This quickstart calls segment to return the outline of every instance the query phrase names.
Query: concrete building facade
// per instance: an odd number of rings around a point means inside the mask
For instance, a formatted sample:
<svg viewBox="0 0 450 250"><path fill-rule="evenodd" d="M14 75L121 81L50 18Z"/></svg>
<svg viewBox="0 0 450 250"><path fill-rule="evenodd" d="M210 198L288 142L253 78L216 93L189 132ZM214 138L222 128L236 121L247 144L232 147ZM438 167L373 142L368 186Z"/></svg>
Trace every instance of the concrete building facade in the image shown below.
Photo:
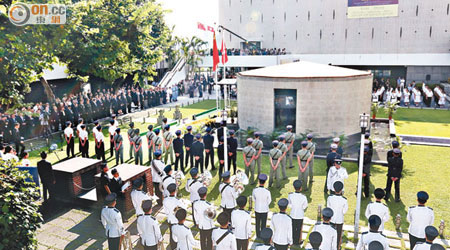
<svg viewBox="0 0 450 250"><path fill-rule="evenodd" d="M365 18L353 19L348 18L347 0L219 0L219 23L250 41L254 41L263 48L285 48L292 58L300 58L306 55L310 61L320 61L322 56L330 54L330 61L333 65L360 66L384 66L384 70L389 70L390 66L405 67L404 77L408 80L431 82L447 81L450 76L450 13L450 0L434 0L430 1L412 0L400 0L398 6L398 16L394 17ZM241 40L225 31L225 40L228 48L242 48L243 44ZM406 63L400 60L393 59L391 54L410 58ZM428 61L435 62L430 65L421 61ZM361 57L374 59L361 61ZM346 64L338 64L344 60Z"/></svg>
<svg viewBox="0 0 450 250"><path fill-rule="evenodd" d="M277 109L277 92L287 90L291 91L293 98L286 97L281 99L282 105L289 101L294 108L294 112L287 114L287 119L295 118L288 123L295 126L296 134L312 131L318 138L326 138L339 135L353 136L361 131L358 122L360 113L370 113L370 97L372 82L372 75L368 72L306 62L298 62L242 72L237 76L237 98L240 128L245 129L252 127L267 134L278 128L283 129L286 125L283 120L277 122L277 118L284 109Z"/></svg>

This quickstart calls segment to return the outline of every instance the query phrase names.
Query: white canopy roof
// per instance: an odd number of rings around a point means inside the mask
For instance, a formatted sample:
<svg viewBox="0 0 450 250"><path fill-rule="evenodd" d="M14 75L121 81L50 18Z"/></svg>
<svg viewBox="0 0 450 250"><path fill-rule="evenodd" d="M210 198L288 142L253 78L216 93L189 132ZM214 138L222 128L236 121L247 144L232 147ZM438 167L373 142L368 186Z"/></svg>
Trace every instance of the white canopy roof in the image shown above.
<svg viewBox="0 0 450 250"><path fill-rule="evenodd" d="M357 70L334 66L303 61L299 61L301 62L297 62L272 66L267 67L243 72L238 74L242 76L276 78L340 78L362 76L368 76L372 74L370 72L366 71Z"/></svg>

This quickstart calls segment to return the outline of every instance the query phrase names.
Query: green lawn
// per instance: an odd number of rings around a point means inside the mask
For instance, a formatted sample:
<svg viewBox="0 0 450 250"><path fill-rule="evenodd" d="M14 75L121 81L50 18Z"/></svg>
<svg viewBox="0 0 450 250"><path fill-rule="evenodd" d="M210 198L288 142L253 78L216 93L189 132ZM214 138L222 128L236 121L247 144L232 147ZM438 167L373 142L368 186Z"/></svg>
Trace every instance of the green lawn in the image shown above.
<svg viewBox="0 0 450 250"><path fill-rule="evenodd" d="M395 121L397 134L423 135L424 136L450 137L450 111L446 110L420 109L415 109L399 108L395 114L392 116ZM378 113L377 112L377 117L384 118L388 118L384 111L384 109L380 109Z"/></svg>
<svg viewBox="0 0 450 250"><path fill-rule="evenodd" d="M448 187L446 179L450 174L450 148L440 147L416 146L410 146L404 151L405 167L405 174L401 184L401 194L402 202L398 203L392 202L388 203L391 213L391 219L386 225L387 230L395 230L394 219L397 214L402 215L402 231L407 232L408 224L406 220L407 208L416 204L415 196L418 191L423 190L427 191L430 195L430 200L429 205L434 208L435 214L435 226L438 227L441 219L445 219L450 217L450 211L447 206L450 206L450 192L441 192ZM305 215L311 219L315 219L317 215L317 206L326 204L326 197L323 192L323 187L325 180L325 160L315 160L315 181L310 189L306 194L308 197L309 207ZM345 217L345 224L353 224L356 199L355 195L357 179L357 167L355 163L344 163L350 177L346 180L345 195L348 199L349 206L349 210ZM278 189L274 187L270 189L274 200L270 206L273 211L277 211L276 203L279 199L287 197L288 193L293 191L292 183L297 177L297 170L295 169L288 169L289 180L282 181L282 187ZM386 179L386 168L381 166L375 166L372 168L371 189L373 191L375 187L385 187ZM217 172L213 172L214 179L209 189L208 200L218 207L220 206L220 201ZM362 205L361 221L362 225L367 225L366 219L364 215L365 208L370 200L363 198ZM269 164L267 156L263 157L263 173L269 173ZM128 161L128 141L124 145L124 160ZM243 194L249 196L254 186L248 185ZM54 154L50 154L48 160L54 163L58 160ZM112 168L115 164L114 158L107 158L108 164ZM31 159L32 163L36 163L39 159L36 152ZM241 155L239 152L238 162L238 166L244 166ZM90 149L90 154L92 157L94 152L93 143L91 140ZM146 150L144 153L144 162L148 163L148 155ZM189 194L181 188L183 197L188 198ZM65 152L57 152L61 159L65 157ZM109 149L109 142L106 142L106 148ZM446 229L446 233L450 233L450 229ZM75 147L77 152L78 145L76 143ZM183 188L187 178L183 182ZM105 155L109 157L109 152Z"/></svg>

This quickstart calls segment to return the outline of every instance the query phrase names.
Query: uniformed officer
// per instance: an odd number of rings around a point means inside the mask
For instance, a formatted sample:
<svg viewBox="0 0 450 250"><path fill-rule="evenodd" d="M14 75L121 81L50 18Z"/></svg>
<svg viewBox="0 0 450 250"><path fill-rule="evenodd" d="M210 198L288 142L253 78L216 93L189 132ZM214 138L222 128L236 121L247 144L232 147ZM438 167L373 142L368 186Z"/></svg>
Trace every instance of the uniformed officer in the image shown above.
<svg viewBox="0 0 450 250"><path fill-rule="evenodd" d="M168 123L164 128L165 131L163 135L164 153L164 161L167 165L168 161L167 161L170 156L170 163L172 164L174 163L173 156L173 143L172 145L173 140L173 136L170 130L170 126Z"/></svg>
<svg viewBox="0 0 450 250"><path fill-rule="evenodd" d="M331 226L330 221L333 216L333 211L332 209L327 207L322 210L322 221L324 222L319 222L314 226L313 231L317 231L318 232L322 235L327 237L323 237L320 247L321 250L336 250L337 248L337 232L335 228Z"/></svg>
<svg viewBox="0 0 450 250"><path fill-rule="evenodd" d="M291 125L287 125L286 127L287 131L285 134L285 136L286 142L288 146L289 158L289 168L293 168L293 153L295 138L295 133L292 132L293 126Z"/></svg>
<svg viewBox="0 0 450 250"><path fill-rule="evenodd" d="M239 196L236 200L239 209L233 210L231 214L231 225L236 238L237 244L237 250L248 250L249 240L252 234L251 225L251 218L250 211L245 211L245 207L247 203L247 196Z"/></svg>
<svg viewBox="0 0 450 250"><path fill-rule="evenodd" d="M120 134L121 129L120 128L116 128L115 134L113 139L114 143L115 157L116 161L116 165L118 165L120 159L120 163L123 164L123 138ZM140 204L139 205L140 207Z"/></svg>
<svg viewBox="0 0 450 250"><path fill-rule="evenodd" d="M144 214L144 212L142 208L143 201L147 200L151 200L151 197L144 191L143 190L143 179L139 178L133 181L133 189L130 194L133 206L134 206L136 215L139 217L139 216Z"/></svg>
<svg viewBox="0 0 450 250"><path fill-rule="evenodd" d="M424 242L417 242L413 250L430 250L434 240L439 234L438 230L433 226L427 226L425 229L425 235L426 241Z"/></svg>
<svg viewBox="0 0 450 250"><path fill-rule="evenodd" d="M92 132L94 139L95 145L94 143L95 154L97 157L98 153L98 148L96 147L97 143L97 134L98 132L97 127L99 124L99 122L98 121L94 121L94 127L92 128Z"/></svg>
<svg viewBox="0 0 450 250"><path fill-rule="evenodd" d="M175 155L175 171L179 170L178 169L178 165L180 165L180 169L183 173L185 172L184 165L184 153L183 146L184 142L182 138L181 137L181 130L177 130L175 133L176 137L173 141L173 147Z"/></svg>
<svg viewBox="0 0 450 250"><path fill-rule="evenodd" d="M151 216L152 210L152 200L144 200L141 206L141 210L145 213L137 217L137 230L140 237L142 246L143 246L144 250L157 250L158 243L162 243L163 239L160 229L160 226L158 222L155 217Z"/></svg>
<svg viewBox="0 0 450 250"><path fill-rule="evenodd" d="M254 175L255 173L255 164L256 150L252 147L253 139L248 137L247 142L247 146L242 150L243 154L243 158L245 166L245 174L249 177L249 181L250 185L256 184L255 183Z"/></svg>
<svg viewBox="0 0 450 250"><path fill-rule="evenodd" d="M195 240L190 229L186 226L184 224L186 217L187 213L185 209L181 208L176 211L175 216L178 222L178 223L172 226L171 229L173 233L172 232L171 240L175 241L177 245L177 246L176 250L191 250L195 248L193 247L198 247L198 243Z"/></svg>
<svg viewBox="0 0 450 250"><path fill-rule="evenodd" d="M165 175L162 180L163 193L164 197L168 197L170 193L168 189L168 186L173 183L174 184L176 184L176 180L175 179L172 175L172 169L171 165L167 165L164 169Z"/></svg>
<svg viewBox="0 0 450 250"><path fill-rule="evenodd" d="M68 158L70 157L70 153L71 153L73 158L74 156L74 132L72 128L72 123L69 121L66 122L66 127L64 130L64 135L67 145L66 149L67 157Z"/></svg>
<svg viewBox="0 0 450 250"><path fill-rule="evenodd" d="M201 199L194 201L192 206L193 208L193 213L195 220L197 226L200 231L200 242L202 250L213 250L212 234L212 230L214 229L214 218L206 216L205 212L207 209L212 207L210 203L206 201L207 191L207 187L200 187L197 192L197 194Z"/></svg>
<svg viewBox="0 0 450 250"><path fill-rule="evenodd" d="M333 139L333 143L337 145L337 152L336 150L337 154L339 154L342 158L343 154L343 149L340 145L340 138L338 137L334 138Z"/></svg>
<svg viewBox="0 0 450 250"><path fill-rule="evenodd" d="M312 248L307 250L319 250L319 248L322 242L323 238L320 232L314 231L315 232L311 232L308 238L309 240L310 245L311 243Z"/></svg>
<svg viewBox="0 0 450 250"><path fill-rule="evenodd" d="M256 152L255 160L256 160L257 171L258 177L261 173L261 158L262 160L261 154L263 146L263 142L260 139L260 135L262 135L258 132L255 132L254 135L255 138L254 139L252 145L255 148Z"/></svg>
<svg viewBox="0 0 450 250"><path fill-rule="evenodd" d="M192 145L192 149L191 147L193 158L194 156L195 163L194 167L199 169L201 173L203 173L204 159L204 145L202 141L202 137L200 133L195 136L195 140L193 144Z"/></svg>
<svg viewBox="0 0 450 250"><path fill-rule="evenodd" d="M160 151L162 155L163 150L162 143L163 145L163 141L162 139L159 135L160 133L160 129L157 128L155 129L154 130L155 135L153 139L153 145L155 153L157 151L155 150L160 150Z"/></svg>
<svg viewBox="0 0 450 250"><path fill-rule="evenodd" d="M140 131L139 129L135 129L133 140L134 154L135 158L134 163L135 161L135 165L143 165L143 154L142 143L142 139L140 135Z"/></svg>
<svg viewBox="0 0 450 250"><path fill-rule="evenodd" d="M355 250L363 250L367 248L372 241L376 241L380 242L383 246L383 250L388 250L389 248L389 244L387 238L379 231L379 227L382 223L380 217L376 215L371 215L373 216L370 216L368 221L369 223L370 231L366 232L363 232L360 237Z"/></svg>
<svg viewBox="0 0 450 250"><path fill-rule="evenodd" d="M191 168L190 173L190 174L192 178L188 180L187 180L185 188L186 191L190 193L190 199L191 203L195 202L195 201L200 199L198 192L199 189L205 185L199 180L198 179L198 169L194 168ZM192 208L192 213L194 224L196 224L196 220L195 219L193 205Z"/></svg>
<svg viewBox="0 0 450 250"><path fill-rule="evenodd" d="M372 159L370 154L369 153L369 147L367 146L364 147L363 160L363 171L362 175L363 187L363 192L365 197L368 198L370 195L370 186L369 188L370 180L370 175L371 165ZM358 151L358 165L359 167L360 156L359 158L360 153Z"/></svg>
<svg viewBox="0 0 450 250"><path fill-rule="evenodd" d="M237 174L236 173L237 167L236 163L237 157L237 152L238 142L236 138L235 137L235 131L233 130L229 130L229 135L231 136L227 138L227 144L229 145L228 158L228 171L231 171L231 167L233 167L233 175Z"/></svg>
<svg viewBox="0 0 450 250"><path fill-rule="evenodd" d="M154 188L154 192L157 197L159 198L157 202L159 204L157 205L162 205L163 195L160 189L159 184L162 183L162 180L165 174L163 170L165 166L161 159L162 154L160 150L156 150L154 153L154 158L150 164L152 173L152 180Z"/></svg>
<svg viewBox="0 0 450 250"><path fill-rule="evenodd" d="M337 247L339 250L342 240L342 232L344 221L344 216L348 209L348 203L346 198L342 196L342 193L344 186L343 182L339 181L335 181L333 185L334 189L334 194L330 195L327 199L327 206L333 210L333 215L331 219L331 222L335 227L337 231Z"/></svg>
<svg viewBox="0 0 450 250"><path fill-rule="evenodd" d="M291 212L290 215L292 219L292 229L293 245L299 245L303 243L302 236L302 230L304 214L305 211L308 206L308 202L306 196L301 193L302 189L302 180L294 180L293 184L295 191L288 194L288 198L289 204L291 208Z"/></svg>
<svg viewBox="0 0 450 250"><path fill-rule="evenodd" d="M134 148L133 146L133 142L132 138L134 137L134 131L135 133L134 126L134 122L131 122L129 125L130 128L129 128L127 132L128 138L130 144L129 155L131 160L133 157Z"/></svg>
<svg viewBox="0 0 450 250"><path fill-rule="evenodd" d="M313 171L314 163L314 155L316 148L316 144L312 141L313 139L313 134L309 133L308 135L307 133L307 139L308 145L307 143L306 149L310 151L310 161L308 165L309 171L309 183L312 183L313 181L314 169Z"/></svg>
<svg viewBox="0 0 450 250"><path fill-rule="evenodd" d="M330 191L330 193L334 193L334 183L337 181L344 183L344 180L348 178L348 174L345 168L341 166L342 162L343 161L339 158L338 158L334 160L334 166L330 168L329 172L328 170L327 186Z"/></svg>
<svg viewBox="0 0 450 250"><path fill-rule="evenodd" d="M212 134L213 132L210 126L206 128L206 133L203 137L203 139L205 150L205 169L208 169L209 163L211 163L211 170L215 170L214 161L214 146L213 148L214 141L214 137Z"/></svg>
<svg viewBox="0 0 450 250"><path fill-rule="evenodd" d="M277 148L279 143L276 139L272 142L273 148L269 151L270 163L271 165L269 179L269 187L271 187L273 183L273 180L275 177L276 181L276 187L280 189L279 171L279 167L280 161L282 154L282 152Z"/></svg>
<svg viewBox="0 0 450 250"><path fill-rule="evenodd" d="M172 236L173 234L173 225L177 224L178 222L177 218L175 217L175 213L179 208L186 209L185 205L178 199L177 199L175 195L176 191L177 188L175 183L172 183L168 185L167 190L169 192L169 196L164 199L163 202L164 211L167 217L167 222L169 223L170 235L170 249L174 249L178 246L177 245Z"/></svg>
<svg viewBox="0 0 450 250"><path fill-rule="evenodd" d="M297 160L299 165L298 176L298 180L301 180L303 185L303 190L306 191L308 190L308 186L309 164L311 160L311 155L309 150L307 149L308 143L307 141L302 141L301 143L301 147L302 147L297 153Z"/></svg>
<svg viewBox="0 0 450 250"><path fill-rule="evenodd" d="M85 124L81 124L80 127L79 137L79 141L80 149L82 157L87 158L89 158L89 142L88 133L86 130L86 126Z"/></svg>
<svg viewBox="0 0 450 250"><path fill-rule="evenodd" d="M289 203L288 199L283 198L278 201L278 206L280 210L280 213L274 213L271 220L271 226L270 226L273 231L273 239L274 245L277 250L287 250L289 246L293 244L292 229L292 220L290 216L286 214L286 210Z"/></svg>
<svg viewBox="0 0 450 250"><path fill-rule="evenodd" d="M380 224L379 230L381 233L384 229L384 223L386 223L389 219L389 210L387 206L380 201L385 197L385 192L382 188L378 188L374 190L374 195L377 201L369 203L366 208L365 215L368 220L371 215L376 215L380 217L381 221L381 226Z"/></svg>
<svg viewBox="0 0 450 250"><path fill-rule="evenodd" d="M393 153L394 149L398 148L396 149L400 149L399 147L400 145L398 141L392 141L392 149L387 152L387 159L391 158L392 156L393 158L394 151ZM399 158L402 158L402 154L400 150L400 153Z"/></svg>
<svg viewBox="0 0 450 250"><path fill-rule="evenodd" d="M110 125L108 129L110 145L110 157L113 157L114 155L114 137L116 132L116 128L118 128L113 124L115 124L115 120L111 119L110 121Z"/></svg>
<svg viewBox="0 0 450 250"><path fill-rule="evenodd" d="M434 212L432 208L425 206L425 205L429 198L429 196L425 191L421 191L417 193L417 198L418 204L417 206L413 206L409 208L407 216L407 220L410 224L408 231L409 233L410 245L410 249L413 249L417 242L425 242L425 228L428 226L433 225L434 221Z"/></svg>
<svg viewBox="0 0 450 250"><path fill-rule="evenodd" d="M256 246L255 250L275 250L275 246L274 248L271 244L273 232L272 229L268 228L263 228L261 232L260 238L263 240L263 245L260 245Z"/></svg>
<svg viewBox="0 0 450 250"><path fill-rule="evenodd" d="M337 148L338 148L336 144L332 143L330 146L330 151L327 155L326 161L327 165L326 172L326 180L324 186L324 193L327 193L328 191L328 185L327 187L328 180L328 176L329 170L333 165L334 167L334 160L337 158L341 158L341 156L337 154Z"/></svg>
<svg viewBox="0 0 450 250"><path fill-rule="evenodd" d="M190 149L191 149L194 139L194 137L191 132L192 130L192 126L189 126L185 129L187 129L187 131L184 135L183 140L184 138L184 144L186 153L185 166L187 169L188 167L188 163L190 163L190 165L191 169L194 165L194 163L192 153Z"/></svg>
<svg viewBox="0 0 450 250"><path fill-rule="evenodd" d="M402 176L403 165L403 161L401 157L401 152L399 148L394 148L393 151L393 156L389 158L388 159L388 171L387 175L386 192L385 198L386 202L390 197L391 193L392 182L394 182L395 186L395 200L396 202L400 202L400 180Z"/></svg>
<svg viewBox="0 0 450 250"><path fill-rule="evenodd" d="M284 135L280 135L278 138L279 144L278 143L278 148L282 153L282 155L280 159L281 168L281 172L283 177L283 181L285 179L287 179L286 170L286 163L288 155L288 147L285 142L285 137Z"/></svg>
<svg viewBox="0 0 450 250"><path fill-rule="evenodd" d="M228 227L228 225L230 221L230 217L228 213L224 211L218 215L217 220L220 225L220 228L217 228L213 230L212 235L213 244L214 244L216 250L237 250L237 245L236 238L233 233Z"/></svg>
<svg viewBox="0 0 450 250"><path fill-rule="evenodd" d="M115 193L111 193L106 196L105 201L107 206L102 209L101 214L101 221L106 231L106 235L108 239L108 248L112 250L119 250L120 246L121 238L125 233L125 230L123 225L122 218L121 214L119 210L115 208L117 195Z"/></svg>
<svg viewBox="0 0 450 250"><path fill-rule="evenodd" d="M365 145L366 143L366 139L367 141L367 145L369 148L369 153L372 158L373 152L373 144L370 138L370 134L371 133L367 132L365 134Z"/></svg>
<svg viewBox="0 0 450 250"><path fill-rule="evenodd" d="M238 193L235 191L234 187L230 185L230 171L226 171L222 174L222 178L223 182L219 186L219 190L221 197L221 206L224 212L228 214L230 218L232 210L236 207L236 198L238 197Z"/></svg>
<svg viewBox="0 0 450 250"><path fill-rule="evenodd" d="M96 127L98 128L96 128L98 132L97 131L95 135L96 139L97 159L102 159L103 162L106 162L105 155L104 134L103 136L101 124Z"/></svg>
<svg viewBox="0 0 450 250"><path fill-rule="evenodd" d="M148 127L148 131L146 135L147 140L147 144L149 157L149 162L153 161L152 160L152 156L154 151L154 140L153 140L156 135L155 134L153 131L153 125L149 125Z"/></svg>
<svg viewBox="0 0 450 250"><path fill-rule="evenodd" d="M258 177L259 182L259 186L252 190L252 197L254 202L256 235L259 238L261 238L261 230L265 228L267 224L267 219L269 210L269 206L272 200L270 191L263 187L267 179L267 175L263 174L259 174Z"/></svg>

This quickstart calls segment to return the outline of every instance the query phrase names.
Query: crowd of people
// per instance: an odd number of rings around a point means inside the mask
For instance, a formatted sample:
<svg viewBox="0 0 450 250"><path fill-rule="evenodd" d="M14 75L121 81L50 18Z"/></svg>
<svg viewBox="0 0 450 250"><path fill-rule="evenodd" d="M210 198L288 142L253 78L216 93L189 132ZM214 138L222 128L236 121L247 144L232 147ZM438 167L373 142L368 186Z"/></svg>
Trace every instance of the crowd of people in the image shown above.
<svg viewBox="0 0 450 250"><path fill-rule="evenodd" d="M227 49L227 55L230 56L247 56L266 55L286 55L287 53L285 48L281 49L282 48L265 48L253 47L249 46L248 48L240 49L235 48ZM212 56L213 54L212 48L209 52L209 55Z"/></svg>
<svg viewBox="0 0 450 250"><path fill-rule="evenodd" d="M156 202L166 213L170 234L170 244L168 249L189 249L199 245L203 249L248 249L253 230L251 212L255 213L255 230L257 238L262 239L266 244L256 249L270 249L272 242L275 249L287 249L291 245L301 245L303 240L302 231L304 213L308 206L308 200L304 193L314 180L314 156L315 150L314 135L308 134L294 158L293 149L295 138L292 126L287 126L285 133L272 143L272 148L269 152L270 171L265 174L262 168L262 153L263 143L260 139L261 133L255 133L253 138L248 138L246 147L242 151L242 155L238 156L237 143L233 130L225 131L226 123L222 123L216 131L208 127L205 134L192 134L192 127L188 126L185 135L179 130L173 132L169 124L163 124L161 131L150 125L144 140L140 136L140 131L131 123L127 134L130 145L129 157L134 159L136 164L143 165L144 152L148 150L148 160L152 173L152 178ZM381 200L390 200L391 186L395 184L395 202L400 202L400 181L403 169L403 161L398 142L394 141L391 150L387 153L388 165L386 188L369 191L371 160L373 149L369 134L367 132L364 143L363 182L363 192L366 198L370 198L373 192L376 200L368 205L365 213L371 230L360 235L357 250L368 248L375 240L381 248L370 248L375 250L388 249L389 245L387 239L382 233L385 224L389 219L389 209ZM347 199L343 195L345 183L348 175L341 158L344 150L340 145L340 138L334 138L326 159L327 171L324 191L327 196L326 208L322 210L322 221L314 226L315 238L321 239L317 246L322 250L336 250L341 249L344 216L348 211ZM113 178L108 178L108 167L104 163L101 175L101 192L108 205L102 211L102 222L105 227L110 249L117 249L121 236L125 233L121 216L123 205L123 183L117 170L113 169ZM143 179L134 180L131 198L138 218L137 227L144 249L155 249L162 241L158 220L150 216L155 199L143 191ZM422 191L417 194L419 205L409 208L407 218L409 223L410 249L430 249L431 243L437 236L437 230L431 225L435 222L433 210L425 205L429 197L426 192ZM187 181L185 188L190 194L194 224L200 231L200 244L195 241L189 228L184 226L187 206L182 200L178 199L177 193L181 188L175 177L177 171L185 172L190 167L189 173L192 178ZM213 214L216 209L206 199L208 186L202 177L207 170L216 171L215 161L218 156L218 174L220 183L218 187L222 211L216 218L221 228L216 228ZM287 179L287 171L296 171L299 177L292 184L295 191L278 201L279 213L273 213L269 227L267 221L270 205L275 197L271 197L270 188L280 189L280 180ZM244 158L245 172L250 184L257 184L250 197L241 196L241 191L230 178L238 172L236 164L237 157ZM119 128L114 127L115 122L112 118L110 129L110 144L112 155L116 155L116 164L123 163L123 145L124 141ZM45 188L51 194L55 181L54 177L48 178L50 174L43 170L39 172ZM96 127L93 131L96 140L103 140L100 128ZM48 168L44 153L37 169ZM225 153L224 136L227 136L228 165L225 166ZM253 200L254 208L250 211L245 211L249 199ZM215 139L214 132L219 142L216 155L213 144ZM100 145L104 154L104 141L100 141ZM288 207L291 208L289 216L286 212Z"/></svg>
<svg viewBox="0 0 450 250"><path fill-rule="evenodd" d="M438 85L435 86L433 90L426 84L424 82L421 87L417 86L415 81L413 81L406 86L405 83L405 79L399 78L395 86L390 86L389 79L385 81L383 79L379 81L375 80L372 95L372 102L384 103L388 102L393 103L398 103L398 105L403 105L408 107L411 105L418 107L424 106L427 107L431 107L434 100L434 106L437 107L444 108L446 104L448 97L443 89Z"/></svg>

